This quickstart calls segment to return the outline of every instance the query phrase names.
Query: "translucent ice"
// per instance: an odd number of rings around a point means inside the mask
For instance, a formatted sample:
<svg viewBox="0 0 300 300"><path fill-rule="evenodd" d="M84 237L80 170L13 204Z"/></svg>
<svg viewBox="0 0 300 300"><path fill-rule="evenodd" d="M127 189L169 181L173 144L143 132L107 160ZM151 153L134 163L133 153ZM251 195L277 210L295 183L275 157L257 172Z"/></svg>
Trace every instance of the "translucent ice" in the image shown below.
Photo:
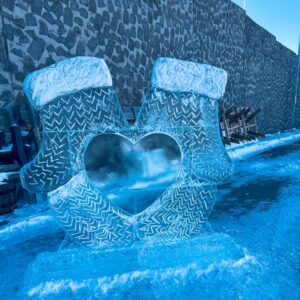
<svg viewBox="0 0 300 300"><path fill-rule="evenodd" d="M112 79L106 64L103 59L100 59L92 57L73 57L75 58L66 59L46 68L41 69L27 75L24 81L24 90L30 101L33 106L38 109L42 107L51 101L60 96L78 91L82 89L92 88L96 88L100 86L112 86Z"/></svg>
<svg viewBox="0 0 300 300"><path fill-rule="evenodd" d="M232 165L219 136L218 110L218 100L224 92L227 76L226 71L210 66L167 58L160 58L155 62L150 89L146 95L136 122L132 127L128 124L116 95L111 85L111 77L103 60L89 57L81 57L66 60L44 69L34 72L25 79L24 89L34 106L39 109L43 125L43 143L40 151L33 162L23 168L21 174L23 187L35 192L48 193L49 202L62 227L75 239L85 245L96 247L117 244L131 244L137 240L148 241L162 241L184 239L195 235L200 232L213 207L216 189L216 184L224 182L232 173ZM73 84L74 77L79 84ZM68 84L62 84L61 79Z"/></svg>

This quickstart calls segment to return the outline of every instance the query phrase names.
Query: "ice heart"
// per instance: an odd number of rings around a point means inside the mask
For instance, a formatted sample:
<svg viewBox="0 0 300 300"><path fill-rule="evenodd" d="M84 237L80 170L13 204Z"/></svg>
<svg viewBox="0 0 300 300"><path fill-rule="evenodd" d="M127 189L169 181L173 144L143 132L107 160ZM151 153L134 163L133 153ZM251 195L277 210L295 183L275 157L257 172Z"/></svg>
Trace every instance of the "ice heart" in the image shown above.
<svg viewBox="0 0 300 300"><path fill-rule="evenodd" d="M181 151L176 141L168 135L156 133L145 136L135 143L132 143L129 139L117 134L101 134L92 139L86 149L84 156L85 168L88 176L92 184L115 205L130 214L137 214L141 212L151 205L167 188L175 182L179 170L181 166Z"/></svg>

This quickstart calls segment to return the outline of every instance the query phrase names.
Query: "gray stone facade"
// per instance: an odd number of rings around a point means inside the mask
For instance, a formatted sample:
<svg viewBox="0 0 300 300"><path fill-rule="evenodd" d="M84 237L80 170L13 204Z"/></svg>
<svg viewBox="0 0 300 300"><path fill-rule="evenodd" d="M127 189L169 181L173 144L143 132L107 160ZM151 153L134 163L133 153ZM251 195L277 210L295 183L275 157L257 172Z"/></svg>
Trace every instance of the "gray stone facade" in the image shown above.
<svg viewBox="0 0 300 300"><path fill-rule="evenodd" d="M160 56L165 56L211 64L228 70L229 79L223 105L227 107L234 105L246 105L254 108L261 107L262 111L258 119L260 131L271 132L291 128L291 114L293 102L296 62L297 56L291 51L277 42L273 36L250 19L243 10L229 0L60 0L0 0L1 13L0 28L2 32L0 42L0 106L17 98L22 100L22 81L27 73L67 57L88 55L105 58L113 77L113 81L123 105L139 105L149 85L153 61ZM300 111L300 98L297 110Z"/></svg>

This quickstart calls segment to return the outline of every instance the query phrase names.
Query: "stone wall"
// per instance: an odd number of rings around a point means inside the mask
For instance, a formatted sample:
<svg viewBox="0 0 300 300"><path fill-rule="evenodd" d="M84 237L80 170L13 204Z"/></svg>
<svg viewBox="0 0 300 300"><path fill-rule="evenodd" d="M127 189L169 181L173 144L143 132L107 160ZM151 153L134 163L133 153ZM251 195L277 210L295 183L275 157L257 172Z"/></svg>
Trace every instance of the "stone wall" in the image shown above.
<svg viewBox="0 0 300 300"><path fill-rule="evenodd" d="M295 113L295 122L294 127L299 128L300 128L300 81L299 79L298 86L298 98L296 102ZM299 71L300 73L300 70Z"/></svg>
<svg viewBox="0 0 300 300"><path fill-rule="evenodd" d="M291 128L293 103L295 88L294 88L296 73L296 64L297 58L294 54L281 44L276 41L275 37L271 36L266 30L260 27L250 19L246 18L246 36L247 38L245 48L245 72L244 77L245 87L245 94L244 101L253 103L254 106L261 106L263 110L260 121L267 130L272 132L281 129Z"/></svg>
<svg viewBox="0 0 300 300"><path fill-rule="evenodd" d="M16 98L20 102L25 101L22 92L22 81L27 73L67 57L82 55L102 56L106 61L113 76L113 81L123 105L139 105L149 85L153 61L160 56L167 56L207 63L223 68L229 72L229 80L223 102L223 106L244 105L263 108L258 120L260 131L273 132L291 127L291 115L293 98L296 57L294 53L278 43L272 35L251 20L242 9L229 0L60 0L0 0L1 10L0 73L0 106Z"/></svg>

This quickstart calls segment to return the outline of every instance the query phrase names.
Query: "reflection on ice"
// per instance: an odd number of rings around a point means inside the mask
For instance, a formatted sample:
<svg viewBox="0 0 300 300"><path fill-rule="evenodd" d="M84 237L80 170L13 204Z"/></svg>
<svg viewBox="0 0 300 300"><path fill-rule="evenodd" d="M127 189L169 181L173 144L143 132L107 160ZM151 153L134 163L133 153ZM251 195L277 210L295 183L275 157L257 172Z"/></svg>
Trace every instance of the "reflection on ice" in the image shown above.
<svg viewBox="0 0 300 300"><path fill-rule="evenodd" d="M171 185L175 182L181 165L181 155L179 147L174 139L164 134L155 134L147 135L138 142L134 144L126 138L120 135L114 134L103 134L94 138L87 147L85 154L85 163L87 175L94 186L108 199L114 204L131 214L135 214L142 211L150 205Z"/></svg>

